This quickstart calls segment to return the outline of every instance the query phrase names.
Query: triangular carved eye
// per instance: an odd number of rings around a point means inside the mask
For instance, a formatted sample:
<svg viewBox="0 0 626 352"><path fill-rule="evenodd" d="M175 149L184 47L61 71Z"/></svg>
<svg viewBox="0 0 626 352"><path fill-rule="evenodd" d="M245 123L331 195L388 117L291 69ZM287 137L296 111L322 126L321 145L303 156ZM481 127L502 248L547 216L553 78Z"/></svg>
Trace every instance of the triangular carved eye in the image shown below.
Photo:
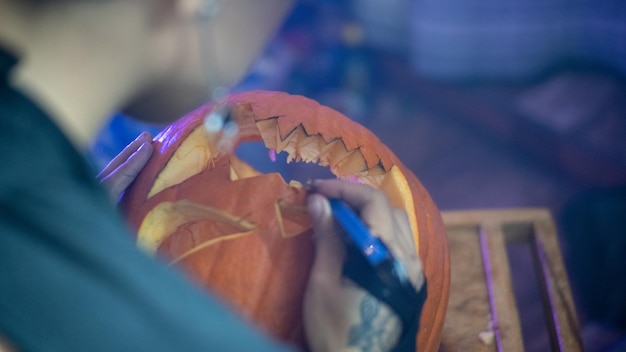
<svg viewBox="0 0 626 352"><path fill-rule="evenodd" d="M263 174L232 153L224 153L213 148L203 124L203 118L212 107L208 104L174 123L155 138L153 157L122 199L122 206L131 223L138 231L138 245L168 262L182 268L202 285L231 303L244 315L278 338L304 347L301 317L302 301L314 252L310 237L311 225L306 209L307 189L297 182L287 182L277 173ZM429 289L429 295L436 295L447 287L445 266L432 272L432 260L444 261L448 259L444 235L440 234L438 211L413 174L401 164L385 145L368 130L337 112L306 98L274 92L249 92L228 97L233 120L239 125L237 143L262 142L268 153L284 153L287 163L313 163L327 168L338 178L370 185L383 191L393 207L404 209L407 213L417 250L423 253L433 251L424 263L427 274L442 273L444 280ZM438 314L445 311L445 302L438 300L432 309ZM443 321L437 320L432 329L438 335ZM429 248L417 247L423 235Z"/></svg>

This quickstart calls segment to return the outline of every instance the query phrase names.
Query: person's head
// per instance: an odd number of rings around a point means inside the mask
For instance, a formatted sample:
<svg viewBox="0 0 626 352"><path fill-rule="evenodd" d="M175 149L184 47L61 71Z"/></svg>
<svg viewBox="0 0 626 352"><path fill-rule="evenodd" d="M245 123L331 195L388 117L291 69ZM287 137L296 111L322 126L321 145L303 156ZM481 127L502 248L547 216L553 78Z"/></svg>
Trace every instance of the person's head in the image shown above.
<svg viewBox="0 0 626 352"><path fill-rule="evenodd" d="M209 99L208 95L216 87L230 87L243 77L252 62L260 53L276 30L295 0L217 0L219 11L215 17L199 21L185 36L190 40L193 47L182 59L183 74L178 73L175 79L167 81L165 85L156 85L129 105L126 110L131 116L149 118L162 121L177 117L193 108L197 107L199 101L203 102ZM200 6L205 6L209 3L205 3L200 2ZM158 100L163 104L153 104ZM210 86L205 86L208 79Z"/></svg>
<svg viewBox="0 0 626 352"><path fill-rule="evenodd" d="M73 66L77 76L85 75L101 68L101 75L127 81L125 93L134 116L153 119L171 119L207 100L213 87L230 85L240 78L268 40L290 7L292 0L0 0L0 43L24 55L24 61L38 67L64 64ZM218 14L211 18L203 18L202 13L207 7L219 6ZM104 78L92 84L105 83ZM66 60L65 63L51 62L55 60ZM79 77L69 77L70 81Z"/></svg>

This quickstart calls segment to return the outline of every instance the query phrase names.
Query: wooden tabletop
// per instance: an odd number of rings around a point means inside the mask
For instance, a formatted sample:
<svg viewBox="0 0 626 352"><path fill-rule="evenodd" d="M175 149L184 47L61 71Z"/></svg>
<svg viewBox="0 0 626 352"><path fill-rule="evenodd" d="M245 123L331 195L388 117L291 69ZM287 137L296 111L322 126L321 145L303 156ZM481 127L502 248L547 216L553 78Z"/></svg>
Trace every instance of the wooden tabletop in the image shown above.
<svg viewBox="0 0 626 352"><path fill-rule="evenodd" d="M441 212L447 229L451 261L451 280L450 295L440 348L442 352L455 351L525 351L525 345L533 344L533 338L528 331L523 331L521 317L514 287L520 287L514 274L520 270L512 266L509 256L513 247L527 247L530 254L527 266L533 266L539 292L537 306L545 312L543 324L549 351L583 351L578 322L567 276L560 251L554 221L547 209L513 209L508 210L460 211Z"/></svg>

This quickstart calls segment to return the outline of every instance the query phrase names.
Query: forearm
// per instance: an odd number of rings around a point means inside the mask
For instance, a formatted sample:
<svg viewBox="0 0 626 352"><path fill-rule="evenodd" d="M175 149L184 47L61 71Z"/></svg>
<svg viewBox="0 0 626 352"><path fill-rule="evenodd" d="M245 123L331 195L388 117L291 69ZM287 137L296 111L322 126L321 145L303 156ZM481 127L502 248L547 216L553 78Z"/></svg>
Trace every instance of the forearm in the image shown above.
<svg viewBox="0 0 626 352"><path fill-rule="evenodd" d="M390 308L362 290L344 281L348 288L330 298L334 302L322 310L317 307L305 307L309 319L317 319L320 324L308 324L307 329L307 335L310 349L317 352L324 351L378 352L391 351L396 344L401 333L402 327L400 321ZM308 293L312 295L324 294L321 290L312 290ZM332 316L336 317L330 325L327 316ZM338 312L352 312L349 314L338 314Z"/></svg>

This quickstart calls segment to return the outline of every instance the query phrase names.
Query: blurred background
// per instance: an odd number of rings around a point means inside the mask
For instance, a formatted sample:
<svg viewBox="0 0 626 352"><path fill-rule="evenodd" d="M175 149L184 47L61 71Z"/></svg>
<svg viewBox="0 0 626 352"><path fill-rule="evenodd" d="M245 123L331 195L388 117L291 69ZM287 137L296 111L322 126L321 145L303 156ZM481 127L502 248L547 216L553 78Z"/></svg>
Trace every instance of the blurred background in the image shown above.
<svg viewBox="0 0 626 352"><path fill-rule="evenodd" d="M441 210L537 207L549 207L558 223L562 245L579 310L585 342L590 351L626 351L626 141L626 3L618 0L593 1L589 0L473 0L300 0L289 18L246 77L233 91L265 89L304 95L340 111L372 130L420 178ZM114 116L101 133L90 154L101 168L144 129L157 133L164 126L147 126L124 116ZM550 348L542 338L529 338L526 344L529 351L546 351Z"/></svg>

